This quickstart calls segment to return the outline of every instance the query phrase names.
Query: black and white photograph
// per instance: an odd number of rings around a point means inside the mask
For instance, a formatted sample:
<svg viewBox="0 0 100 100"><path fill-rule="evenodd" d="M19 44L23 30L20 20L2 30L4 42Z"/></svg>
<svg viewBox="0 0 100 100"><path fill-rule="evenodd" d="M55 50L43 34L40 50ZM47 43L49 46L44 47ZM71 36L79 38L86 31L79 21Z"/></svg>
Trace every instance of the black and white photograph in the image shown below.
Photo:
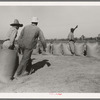
<svg viewBox="0 0 100 100"><path fill-rule="evenodd" d="M48 93L52 96L56 95L60 96L64 93L100 93L100 3L93 3L89 2L85 3L75 2L67 3L69 2L47 3L39 3L33 2L27 3L21 2L13 3L10 2L6 3L0 3L0 93Z"/></svg>

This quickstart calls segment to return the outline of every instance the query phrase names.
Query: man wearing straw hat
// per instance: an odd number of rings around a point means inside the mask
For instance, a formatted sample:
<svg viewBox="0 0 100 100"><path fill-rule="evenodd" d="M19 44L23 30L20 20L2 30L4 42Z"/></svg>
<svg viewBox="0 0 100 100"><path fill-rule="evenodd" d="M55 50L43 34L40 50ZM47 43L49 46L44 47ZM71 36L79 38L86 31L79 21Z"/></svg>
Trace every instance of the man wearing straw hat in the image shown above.
<svg viewBox="0 0 100 100"><path fill-rule="evenodd" d="M12 26L8 32L7 35L8 35L6 40L4 41L3 46L2 44L3 49L12 49L13 50L15 46L14 45L15 39L17 36L19 27L22 27L23 25L24 24L20 24L18 20L16 19L15 18L14 23L10 24Z"/></svg>
<svg viewBox="0 0 100 100"><path fill-rule="evenodd" d="M19 37L18 40L19 47L23 49L23 56L20 63L18 68L14 77L17 78L18 78L18 77L23 75L25 71L29 64L30 66L31 64L30 65L31 62L31 55L34 48L36 48L36 46L38 39L39 38L43 46L43 50L45 51L46 45L45 39L43 33L39 27L37 26L38 22L38 18L37 17L33 17L31 24L26 26L23 28Z"/></svg>

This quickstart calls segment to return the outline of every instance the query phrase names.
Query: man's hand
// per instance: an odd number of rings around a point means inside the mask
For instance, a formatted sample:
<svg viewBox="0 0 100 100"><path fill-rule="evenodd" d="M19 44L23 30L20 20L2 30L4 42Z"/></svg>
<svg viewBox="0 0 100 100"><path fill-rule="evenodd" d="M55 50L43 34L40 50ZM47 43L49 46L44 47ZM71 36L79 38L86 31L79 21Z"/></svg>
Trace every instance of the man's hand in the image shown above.
<svg viewBox="0 0 100 100"><path fill-rule="evenodd" d="M75 27L78 28L78 25Z"/></svg>

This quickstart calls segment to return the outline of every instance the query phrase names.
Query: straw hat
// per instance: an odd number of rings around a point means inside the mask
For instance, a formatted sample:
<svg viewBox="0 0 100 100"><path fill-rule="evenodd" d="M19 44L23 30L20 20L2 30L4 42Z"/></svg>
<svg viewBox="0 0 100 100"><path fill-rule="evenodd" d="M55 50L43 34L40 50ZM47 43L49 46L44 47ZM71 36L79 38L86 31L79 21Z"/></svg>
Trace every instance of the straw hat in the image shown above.
<svg viewBox="0 0 100 100"><path fill-rule="evenodd" d="M33 17L31 22L37 22L38 24L38 18L37 17Z"/></svg>
<svg viewBox="0 0 100 100"><path fill-rule="evenodd" d="M17 26L22 27L23 25L24 24L20 24L18 20L16 19L13 21L15 22L9 25L13 26Z"/></svg>

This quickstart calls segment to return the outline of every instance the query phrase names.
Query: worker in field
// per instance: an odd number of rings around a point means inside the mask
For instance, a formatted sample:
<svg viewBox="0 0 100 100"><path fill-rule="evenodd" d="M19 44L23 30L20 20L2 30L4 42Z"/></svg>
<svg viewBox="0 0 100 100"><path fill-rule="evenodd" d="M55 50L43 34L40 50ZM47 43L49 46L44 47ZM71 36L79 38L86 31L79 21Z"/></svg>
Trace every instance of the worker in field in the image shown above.
<svg viewBox="0 0 100 100"><path fill-rule="evenodd" d="M7 35L6 39L3 44L2 47L4 49L12 49L13 50L15 46L15 44L14 46L15 40L17 36L19 27L22 27L23 25L24 24L20 24L17 18L16 20L15 18L14 23L10 24L12 26L8 32Z"/></svg>
<svg viewBox="0 0 100 100"><path fill-rule="evenodd" d="M75 43L74 36L74 32L77 27L78 29L78 24L75 28L71 28L70 31L69 35L68 33L68 38L70 50L73 56L75 53L74 54L75 49L74 51L75 46L74 43Z"/></svg>
<svg viewBox="0 0 100 100"><path fill-rule="evenodd" d="M20 76L22 76L26 70L26 69L31 62L29 61L31 61L31 57L33 49L37 48L36 47L37 41L38 43L38 38L39 38L43 46L43 50L45 51L46 45L45 38L42 31L41 30L37 25L38 23L38 18L37 17L33 17L33 18L30 25L25 26L22 30L20 35L18 39L18 43L19 47L23 49L23 55L21 61L14 77L17 78Z"/></svg>

